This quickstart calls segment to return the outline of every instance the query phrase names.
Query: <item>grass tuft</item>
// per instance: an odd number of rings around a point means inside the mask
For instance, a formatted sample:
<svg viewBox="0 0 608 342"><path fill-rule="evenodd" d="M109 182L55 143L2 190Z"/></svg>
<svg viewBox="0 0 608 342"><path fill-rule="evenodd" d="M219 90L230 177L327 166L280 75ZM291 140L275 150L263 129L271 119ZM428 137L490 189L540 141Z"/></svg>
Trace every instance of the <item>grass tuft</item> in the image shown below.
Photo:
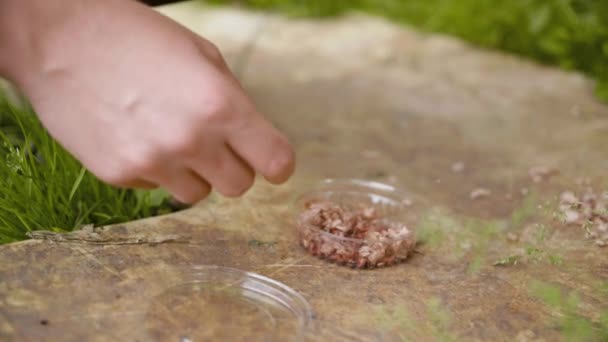
<svg viewBox="0 0 608 342"><path fill-rule="evenodd" d="M168 195L161 190L144 191L115 188L102 182L89 172L48 134L39 121L31 108L18 106L8 101L0 95L0 183L0 244L24 240L28 231L39 230L70 231L87 224L104 225L128 221L154 215L168 208Z"/></svg>

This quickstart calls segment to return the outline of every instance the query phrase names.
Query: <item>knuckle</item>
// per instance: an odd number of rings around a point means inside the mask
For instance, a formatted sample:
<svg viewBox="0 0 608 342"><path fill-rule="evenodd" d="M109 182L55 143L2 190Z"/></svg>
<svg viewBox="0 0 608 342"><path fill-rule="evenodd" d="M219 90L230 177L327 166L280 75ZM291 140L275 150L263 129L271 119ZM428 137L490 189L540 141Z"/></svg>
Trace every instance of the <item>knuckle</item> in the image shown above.
<svg viewBox="0 0 608 342"><path fill-rule="evenodd" d="M209 57L216 61L223 61L223 56L220 50L215 44L211 43L210 42L207 46L207 53Z"/></svg>
<svg viewBox="0 0 608 342"><path fill-rule="evenodd" d="M209 94L204 101L200 107L204 109L206 123L213 124L224 124L229 121L234 117L235 111L231 110L230 106L230 102L225 94Z"/></svg>
<svg viewBox="0 0 608 342"><path fill-rule="evenodd" d="M193 131L189 128L181 131L177 134L172 135L166 139L165 138L163 149L170 154L184 156L188 156L192 155L196 153L197 137Z"/></svg>
<svg viewBox="0 0 608 342"><path fill-rule="evenodd" d="M224 65L224 59L220 49L216 45L209 41L205 40L203 44L203 52L206 57L216 64L220 65Z"/></svg>

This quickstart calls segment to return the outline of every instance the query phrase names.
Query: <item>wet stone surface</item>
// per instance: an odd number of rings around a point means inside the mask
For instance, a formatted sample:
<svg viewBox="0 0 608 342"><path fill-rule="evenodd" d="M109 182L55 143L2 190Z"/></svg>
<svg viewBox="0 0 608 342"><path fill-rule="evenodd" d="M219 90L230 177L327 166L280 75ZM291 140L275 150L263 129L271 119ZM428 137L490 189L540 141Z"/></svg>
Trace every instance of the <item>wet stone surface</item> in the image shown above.
<svg viewBox="0 0 608 342"><path fill-rule="evenodd" d="M489 51L481 51L453 39L415 32L378 19L357 15L319 22L304 20L292 21L270 15L186 4L162 10L217 43L262 111L291 138L297 149L298 167L294 177L287 185L275 188L260 181L246 197L232 201L214 196L186 212L121 225L138 238L179 235L189 240L154 244L98 245L66 241L30 241L0 246L0 340L147 340L145 316L151 296L158 295L175 276L174 265L207 264L229 266L269 276L297 290L310 302L319 325L347 337L350 332L365 340L401 340L432 341L450 337L456 340L553 341L577 332L567 322L577 322L599 340L602 316L608 309L608 247L600 247L580 225L567 224L559 198L566 191L583 194L591 187L596 195L608 192L608 108L592 97L592 84L583 77ZM407 191L408 210L419 244L413 257L394 267L370 270L351 270L313 257L300 246L296 237L295 216L289 204L313 183L325 177L362 178L394 184Z"/></svg>

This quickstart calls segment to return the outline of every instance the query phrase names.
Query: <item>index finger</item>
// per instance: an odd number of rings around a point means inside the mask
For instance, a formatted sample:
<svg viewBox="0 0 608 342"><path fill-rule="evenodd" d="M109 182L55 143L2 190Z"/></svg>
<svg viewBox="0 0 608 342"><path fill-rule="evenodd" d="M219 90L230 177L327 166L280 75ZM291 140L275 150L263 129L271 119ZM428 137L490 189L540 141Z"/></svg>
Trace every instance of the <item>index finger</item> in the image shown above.
<svg viewBox="0 0 608 342"><path fill-rule="evenodd" d="M256 117L252 118L244 125L238 129L234 130L229 133L227 142L233 150L257 172L264 176L270 183L279 184L284 182L293 174L295 166L295 154L293 149L286 136L277 130L273 125L260 115L256 115Z"/></svg>

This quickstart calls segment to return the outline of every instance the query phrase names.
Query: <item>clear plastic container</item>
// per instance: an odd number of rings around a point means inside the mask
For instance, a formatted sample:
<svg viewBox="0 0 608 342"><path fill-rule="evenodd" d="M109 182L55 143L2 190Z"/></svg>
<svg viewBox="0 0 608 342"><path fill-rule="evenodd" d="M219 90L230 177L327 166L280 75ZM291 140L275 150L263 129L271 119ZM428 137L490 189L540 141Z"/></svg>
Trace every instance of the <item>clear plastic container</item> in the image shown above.
<svg viewBox="0 0 608 342"><path fill-rule="evenodd" d="M224 267L200 265L185 267L181 270L182 276L178 283L171 286L153 299L148 308L145 321L147 334L151 340L163 341L298 341L308 334L311 325L312 313L309 305L305 299L294 290L274 280L257 274Z"/></svg>
<svg viewBox="0 0 608 342"><path fill-rule="evenodd" d="M355 268L373 268L393 265L406 260L413 251L415 244L414 234L407 225L408 217L405 194L389 184L355 179L340 180L329 179L323 181L308 192L301 195L295 200L294 209L296 213L296 228L300 245L313 255L331 262ZM336 205L348 212L354 212L358 210L367 210L374 215L369 224L369 231L364 236L355 238L337 235L321 228L319 224L312 224L310 217L318 214L317 208L310 209L315 203L324 205L328 203Z"/></svg>

